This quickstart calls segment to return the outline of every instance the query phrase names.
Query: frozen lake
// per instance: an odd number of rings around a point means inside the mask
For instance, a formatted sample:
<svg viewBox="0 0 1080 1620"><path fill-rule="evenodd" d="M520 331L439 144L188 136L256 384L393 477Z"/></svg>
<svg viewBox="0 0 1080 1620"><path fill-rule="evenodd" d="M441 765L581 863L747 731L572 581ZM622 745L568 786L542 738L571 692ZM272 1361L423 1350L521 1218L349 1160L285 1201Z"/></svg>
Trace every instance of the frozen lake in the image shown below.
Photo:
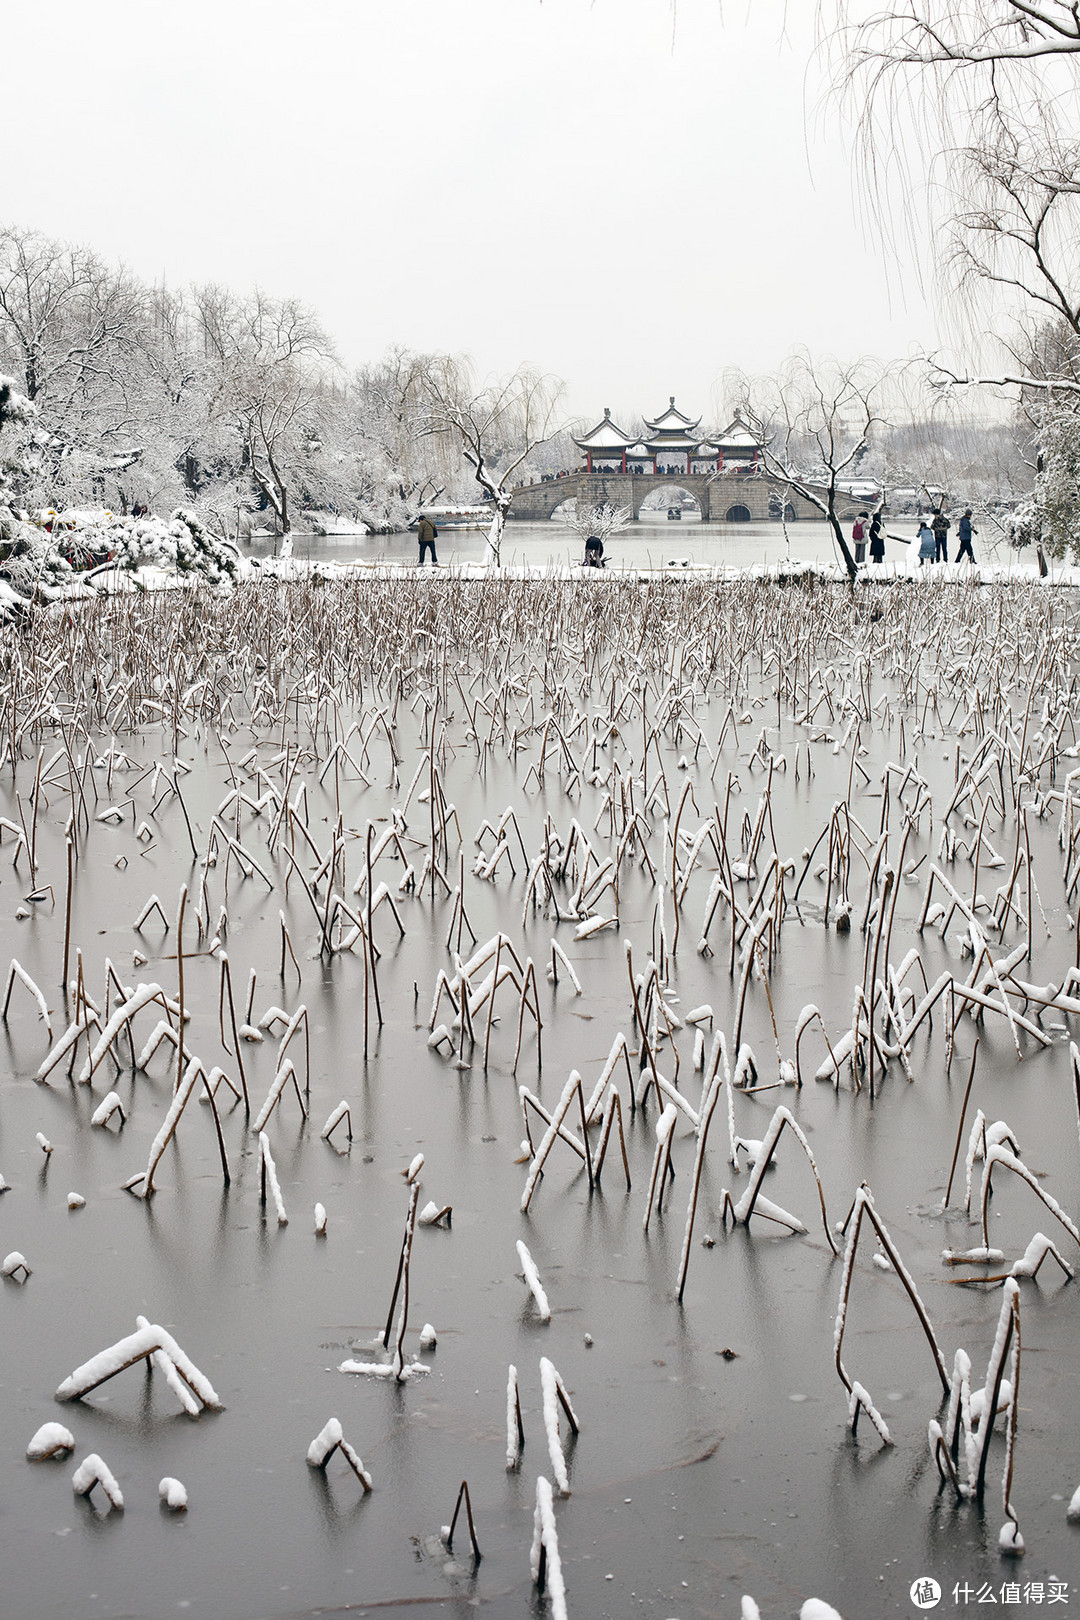
<svg viewBox="0 0 1080 1620"><path fill-rule="evenodd" d="M917 1576L980 1587L1015 1580L1076 1597L1078 1534L1064 1510L1080 1480L1079 1295L1051 1260L1020 1288L1024 1343L1012 1497L1029 1550L1019 1565L998 1554L1005 1433L993 1438L982 1505L940 1488L926 1426L946 1413L935 1361L899 1279L868 1231L858 1246L843 1358L890 1427L885 1447L864 1415L853 1437L832 1343L843 1267L825 1235L808 1161L787 1130L763 1192L807 1228L722 1219L722 1189L747 1190L747 1149L730 1165L727 1111L752 1152L782 1102L812 1145L834 1238L864 1180L930 1315L948 1371L963 1346L982 1385L1004 1297L998 1280L1042 1230L1075 1269L1080 1249L1031 1187L999 1170L987 1219L1001 1264L946 1268L940 1252L979 1244L979 1159L964 1214L965 1149L976 1114L1008 1123L1033 1178L1073 1221L1080 1209L1080 1149L1069 1047L1077 1018L1008 988L1015 1028L1000 1006L948 1028L948 996L876 1072L812 1078L852 1026L854 987L903 971L895 1005L912 1021L927 984L972 980L970 904L998 963L1031 933L1033 959L1010 970L1031 986L1060 985L1078 952L1065 881L1078 838L1071 686L1080 665L1072 603L1031 590L884 588L872 613L845 589L613 582L601 599L584 585L440 578L117 598L4 635L1 944L44 992L54 1035L20 981L0 1033L0 1251L24 1253L33 1275L0 1285L3 1337L0 1472L4 1613L14 1620L289 1620L337 1613L547 1619L528 1572L537 1475L553 1476L538 1370L548 1356L568 1387L582 1431L560 1433L570 1487L555 1509L573 1620L737 1620L742 1593L754 1594L765 1620L791 1620L814 1594L852 1620L908 1615ZM42 1082L38 1070L78 1008L64 980L67 829L76 841L68 958L100 1012L144 981L178 996L177 903L187 885L182 981L188 1051L249 1088L251 1110L218 1088L227 1187L210 1108L192 1097L146 1198L121 1186L144 1169L175 1092L175 1045L132 1063L166 1011L152 1003L84 1085L87 1039ZM635 1007L628 945L653 1061L693 1112L702 1102L694 1008L710 1055L716 1031L754 1049L757 1081L718 1092L681 1304L675 1296L698 1136L680 1105L657 1209L643 1226L660 1116ZM527 1213L520 1209L529 1163L519 1086L553 1110L573 1069L591 1094L620 1035L634 1055L615 1064L631 1187L615 1139L597 1187L565 1138L556 1141ZM134 1330L138 1315L165 1327L213 1384L225 1409L186 1417L162 1377L137 1364L74 1404L53 1399L71 1369ZM338 1371L385 1327L410 1195L403 1173L421 1153L419 1204L452 1205L452 1223L415 1230L406 1349L430 1369L405 1383ZM538 1042L511 980L491 1008L475 969L471 1043L440 1001L449 1041L429 1044L438 978L499 932L537 971ZM280 1071L283 1021L307 1009L290 1048L306 1113L290 1084L264 1126L289 1224L261 1194L256 1116ZM305 1466L307 1446L333 1416L373 1476L370 1495L337 1456L323 1473ZM668 526L657 549L776 546L777 533ZM103 1457L124 1490L124 1513L72 1494L71 1471L89 1452ZM48 1420L70 1425L77 1449L67 1462L26 1462L27 1441ZM467 1479L483 1558L475 1569L460 1523L450 1558L438 1538ZM919 930L932 865L955 887L962 909ZM506 1470L509 1366L517 1367L526 1445ZM527 1244L551 1304L545 1322L522 1279L517 1240ZM220 952L227 952L238 1015L264 1037L233 1042ZM976 1040L980 1047L951 1198L942 1210ZM370 925L379 956L377 1004L354 927ZM164 1476L187 1486L185 1515L158 1506ZM339 1101L349 1103L353 1137L319 1135ZM801 1042L802 1088L790 1084L801 1012L821 1010ZM93 1127L90 1116L113 1089L128 1117ZM556 938L579 980L547 977ZM732 887L697 948L729 860ZM583 915L619 921L578 939ZM548 542L511 527L511 549ZM833 926L846 890L851 931Z"/></svg>
<svg viewBox="0 0 1080 1620"><path fill-rule="evenodd" d="M698 565L743 568L786 561L841 562L830 528L825 522L799 522L788 525L786 538L781 523L708 524L689 518L677 521L636 522L609 540L604 551L608 569L666 567L674 560ZM581 561L584 546L557 518L544 522L508 521L503 546L503 562L539 566ZM294 555L303 558L344 561L354 559L416 562L418 548L415 533L397 535L294 537ZM441 529L437 544L440 563L483 561L487 551L483 530ZM978 559L1009 561L1015 556L998 533L991 535L989 522L984 524L987 533L976 538ZM274 542L264 536L242 546L247 555L262 556L274 554ZM890 519L888 527L901 536L914 536L918 524L911 518ZM889 540L885 559L905 565L911 548Z"/></svg>

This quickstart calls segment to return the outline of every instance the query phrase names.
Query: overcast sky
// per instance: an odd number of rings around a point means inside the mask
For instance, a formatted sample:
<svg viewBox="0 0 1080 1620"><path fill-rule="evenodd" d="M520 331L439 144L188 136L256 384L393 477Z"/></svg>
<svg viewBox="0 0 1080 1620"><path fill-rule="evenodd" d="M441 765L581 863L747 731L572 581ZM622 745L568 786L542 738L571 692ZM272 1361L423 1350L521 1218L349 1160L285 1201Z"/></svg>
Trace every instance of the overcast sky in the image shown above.
<svg viewBox="0 0 1080 1620"><path fill-rule="evenodd" d="M565 379L569 409L594 419L604 407L656 414L673 392L684 409L712 416L723 369L772 370L795 344L848 357L904 355L936 334L913 281L904 296L859 222L847 141L834 108L819 115L820 75L811 67L812 1L753 0L521 0L126 0L7 0L4 25L4 146L0 218L92 246L150 279L215 281L299 296L318 310L349 365L376 358L388 345L470 352L483 372L503 372L526 360Z"/></svg>

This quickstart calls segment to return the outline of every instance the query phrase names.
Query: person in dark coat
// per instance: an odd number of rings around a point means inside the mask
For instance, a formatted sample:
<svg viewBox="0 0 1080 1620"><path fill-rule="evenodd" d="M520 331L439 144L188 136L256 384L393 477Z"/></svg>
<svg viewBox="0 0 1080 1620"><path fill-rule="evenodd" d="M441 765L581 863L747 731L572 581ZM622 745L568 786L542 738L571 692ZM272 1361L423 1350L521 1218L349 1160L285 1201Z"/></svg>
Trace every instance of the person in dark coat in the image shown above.
<svg viewBox="0 0 1080 1620"><path fill-rule="evenodd" d="M947 536L951 521L942 509L937 512L932 521L931 526L935 539L935 562L947 562Z"/></svg>
<svg viewBox="0 0 1080 1620"><path fill-rule="evenodd" d="M428 516L421 515L418 525L419 557L418 566L424 565L426 551L430 551L432 566L438 566L436 551L437 528Z"/></svg>
<svg viewBox="0 0 1080 1620"><path fill-rule="evenodd" d="M885 549L885 538L882 526L882 511L876 511L873 516L869 531L869 556L871 562L880 564L884 561Z"/></svg>
<svg viewBox="0 0 1080 1620"><path fill-rule="evenodd" d="M604 548L602 540L596 536L589 536L585 543L585 555L583 561L583 567L601 568L605 566L603 555Z"/></svg>
<svg viewBox="0 0 1080 1620"><path fill-rule="evenodd" d="M969 506L960 518L958 524L958 531L959 547L956 562L958 563L966 556L970 562L974 564L974 559L971 541L973 534L977 532L972 523L972 510Z"/></svg>

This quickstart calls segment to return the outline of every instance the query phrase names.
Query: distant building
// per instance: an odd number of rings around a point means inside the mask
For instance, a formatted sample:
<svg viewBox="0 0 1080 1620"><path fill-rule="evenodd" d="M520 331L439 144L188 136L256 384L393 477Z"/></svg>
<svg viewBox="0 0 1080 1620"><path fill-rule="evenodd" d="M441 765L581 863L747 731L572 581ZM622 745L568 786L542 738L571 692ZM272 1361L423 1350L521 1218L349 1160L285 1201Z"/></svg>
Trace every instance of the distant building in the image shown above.
<svg viewBox="0 0 1080 1620"><path fill-rule="evenodd" d="M575 438L574 442L586 456L586 471L590 473L603 471L624 473L630 470L627 466L627 451L636 442L612 421L609 408L605 406L603 419L582 438Z"/></svg>
<svg viewBox="0 0 1080 1620"><path fill-rule="evenodd" d="M574 442L584 454L586 473L608 472L666 476L749 473L758 469L762 439L746 416L738 412L721 434L712 436L701 433L701 419L691 419L676 408L675 397L670 395L668 408L655 419L645 419L646 437L636 440L611 419L609 408L605 408L603 419Z"/></svg>

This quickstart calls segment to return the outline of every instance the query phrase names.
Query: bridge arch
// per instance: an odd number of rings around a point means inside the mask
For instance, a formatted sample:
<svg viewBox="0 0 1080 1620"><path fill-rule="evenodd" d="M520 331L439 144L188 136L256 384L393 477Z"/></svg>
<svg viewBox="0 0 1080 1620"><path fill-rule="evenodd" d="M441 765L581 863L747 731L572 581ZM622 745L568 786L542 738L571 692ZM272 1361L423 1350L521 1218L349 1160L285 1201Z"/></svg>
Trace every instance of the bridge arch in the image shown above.
<svg viewBox="0 0 1080 1620"><path fill-rule="evenodd" d="M649 488L644 499L640 502L635 516L648 520L653 518L663 521L670 510L678 509L681 514L704 520L706 515L705 502L707 497L703 488L696 489L678 481L676 476L663 477L658 476L648 481L656 487ZM693 504L693 513L683 513L683 504L686 500Z"/></svg>
<svg viewBox="0 0 1080 1620"><path fill-rule="evenodd" d="M730 523L744 523L752 521L752 514L748 506L740 503L736 503L729 507L725 514L724 521Z"/></svg>
<svg viewBox="0 0 1080 1620"><path fill-rule="evenodd" d="M798 521L798 510L790 500L785 502L779 494L773 494L769 500L769 516L771 520L792 523Z"/></svg>
<svg viewBox="0 0 1080 1620"><path fill-rule="evenodd" d="M569 516L577 508L579 501L577 496L571 493L551 508L547 515L550 521L562 521L565 516Z"/></svg>

